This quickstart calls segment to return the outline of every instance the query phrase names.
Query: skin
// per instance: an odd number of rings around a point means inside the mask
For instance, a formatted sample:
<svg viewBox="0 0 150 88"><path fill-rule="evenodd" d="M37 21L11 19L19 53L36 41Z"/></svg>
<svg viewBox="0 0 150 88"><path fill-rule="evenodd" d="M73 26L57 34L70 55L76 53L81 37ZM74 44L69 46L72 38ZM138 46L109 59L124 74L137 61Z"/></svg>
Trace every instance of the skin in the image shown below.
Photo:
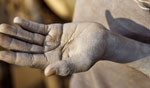
<svg viewBox="0 0 150 88"><path fill-rule="evenodd" d="M139 6L141 8L145 10L150 10L150 0L135 0L135 1Z"/></svg>
<svg viewBox="0 0 150 88"><path fill-rule="evenodd" d="M141 58L144 58L149 56L150 52L150 46L146 44L129 39L122 36L116 33L111 32L107 30L104 26L98 23L90 22L75 23L55 24L46 25L33 22L22 19L23 18L16 17L13 22L23 28L17 28L17 27L5 24L1 24L0 27L0 46L1 46L7 49L7 50L0 51L0 60L13 64L19 65L22 66L33 67L43 69L45 69L45 75L48 76L56 74L56 75L65 76L75 73L80 72L86 71L92 67L96 62L103 59L122 63L131 63L135 61L140 61Z"/></svg>
<svg viewBox="0 0 150 88"><path fill-rule="evenodd" d="M149 37L150 19L149 11L141 8L139 6L135 1L136 0L77 0L76 3L76 7L75 9L73 22L97 22L102 24L108 29L113 32L118 33L129 38L131 38L137 41L148 43L150 38ZM73 75L71 82L70 88L150 88L150 83L149 85L150 80L148 76L149 71L149 59L143 58L142 58L135 61L131 62L132 67L130 67L126 65L113 62L109 61L102 61L102 60L95 64L89 71L76 74ZM140 1L147 1L145 0L137 0ZM114 19L110 19L111 16ZM127 51L131 53L133 52ZM110 14L108 12L109 10Z"/></svg>

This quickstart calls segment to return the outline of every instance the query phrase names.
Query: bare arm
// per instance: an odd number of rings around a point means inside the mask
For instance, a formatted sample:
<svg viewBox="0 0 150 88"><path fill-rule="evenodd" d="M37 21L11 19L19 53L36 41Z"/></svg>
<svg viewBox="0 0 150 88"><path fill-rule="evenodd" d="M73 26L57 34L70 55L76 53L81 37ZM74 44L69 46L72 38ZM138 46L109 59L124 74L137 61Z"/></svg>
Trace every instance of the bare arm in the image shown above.
<svg viewBox="0 0 150 88"><path fill-rule="evenodd" d="M51 75L55 74L65 76L74 73L79 72L86 71L92 67L97 61L104 59L115 61L122 63L122 62L131 63L138 60L148 56L150 51L150 46L124 37L118 34L107 31L105 27L100 24L96 23L89 22L77 23L55 24L46 25L33 22L21 19L22 18L15 18L14 22L21 26L21 27L25 29L20 29L13 26L7 25L1 25L0 28L0 38L1 40L0 45L8 50L0 51L0 60L10 63L23 66L34 67L38 68L45 69L45 75Z"/></svg>

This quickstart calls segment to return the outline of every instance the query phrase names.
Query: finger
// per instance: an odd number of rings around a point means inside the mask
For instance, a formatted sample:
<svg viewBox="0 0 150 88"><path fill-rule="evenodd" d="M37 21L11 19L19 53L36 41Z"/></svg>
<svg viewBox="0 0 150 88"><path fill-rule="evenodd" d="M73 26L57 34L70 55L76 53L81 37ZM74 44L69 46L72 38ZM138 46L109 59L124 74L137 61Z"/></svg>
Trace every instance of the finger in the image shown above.
<svg viewBox="0 0 150 88"><path fill-rule="evenodd" d="M47 34L48 32L48 26L43 24L41 24L34 22L25 20L19 17L15 17L14 19L14 23L18 24L19 25L25 29L32 32L43 34Z"/></svg>
<svg viewBox="0 0 150 88"><path fill-rule="evenodd" d="M86 71L91 67L91 62L86 60L87 59L83 60L83 58L73 57L71 58L69 58L65 60L59 61L55 63L48 65L45 70L45 75L48 76L55 75L66 76L74 73Z"/></svg>
<svg viewBox="0 0 150 88"><path fill-rule="evenodd" d="M3 34L0 34L0 46L7 49L20 51L25 52L27 52L40 53L44 52L44 48L41 46L37 45L24 42L10 37Z"/></svg>
<svg viewBox="0 0 150 88"><path fill-rule="evenodd" d="M34 33L29 32L15 27L10 25L5 24L1 24L0 27L0 33L6 34L20 39L24 40L28 42L42 45L44 41L44 36L40 34Z"/></svg>
<svg viewBox="0 0 150 88"><path fill-rule="evenodd" d="M47 60L45 56L43 55L45 54L34 54L24 53L9 51L0 51L0 60L1 60L8 63L17 65L21 66L32 67L37 68L41 68L42 69L46 67L48 63L47 64Z"/></svg>
<svg viewBox="0 0 150 88"><path fill-rule="evenodd" d="M63 33L62 24L53 24L53 29L52 27L49 33L45 38L45 44L44 42L45 47L45 51L49 51L54 49L60 45L62 33Z"/></svg>

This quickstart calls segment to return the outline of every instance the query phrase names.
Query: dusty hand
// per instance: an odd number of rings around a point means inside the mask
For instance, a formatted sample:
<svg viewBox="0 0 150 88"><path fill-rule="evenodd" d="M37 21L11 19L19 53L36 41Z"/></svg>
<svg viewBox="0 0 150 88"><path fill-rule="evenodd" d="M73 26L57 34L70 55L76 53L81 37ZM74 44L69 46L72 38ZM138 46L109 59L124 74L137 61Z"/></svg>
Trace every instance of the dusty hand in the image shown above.
<svg viewBox="0 0 150 88"><path fill-rule="evenodd" d="M96 23L76 23L56 24L52 24L48 25L40 24L22 19L23 18L16 17L13 22L17 24L22 28L18 28L10 25L5 24L1 24L0 27L0 46L1 46L7 49L7 50L0 51L0 60L13 64L19 65L22 66L34 67L42 69L45 69L45 75L49 76L55 74L63 76L78 72L86 71L97 61L104 55L105 46L106 41L104 39L105 32L105 28L100 25ZM97 47L100 46L102 47Z"/></svg>

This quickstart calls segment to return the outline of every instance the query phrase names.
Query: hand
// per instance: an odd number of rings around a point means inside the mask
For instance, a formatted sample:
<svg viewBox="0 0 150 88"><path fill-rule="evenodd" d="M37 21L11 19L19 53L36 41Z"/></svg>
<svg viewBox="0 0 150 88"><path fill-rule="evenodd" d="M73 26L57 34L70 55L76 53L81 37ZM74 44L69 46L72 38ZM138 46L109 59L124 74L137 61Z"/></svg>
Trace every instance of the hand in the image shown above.
<svg viewBox="0 0 150 88"><path fill-rule="evenodd" d="M104 36L105 37L107 32L106 32L105 28L101 25L96 23L76 23L56 24L52 24L48 25L40 24L22 19L22 18L17 17L14 19L14 23L20 26L21 28L5 24L1 24L0 27L0 46L7 49L7 50L0 51L0 60L13 64L19 65L22 66L34 67L42 69L45 69L45 75L47 76L55 74L63 76L78 72L86 71L95 63L103 57L106 46L105 47L106 43Z"/></svg>

